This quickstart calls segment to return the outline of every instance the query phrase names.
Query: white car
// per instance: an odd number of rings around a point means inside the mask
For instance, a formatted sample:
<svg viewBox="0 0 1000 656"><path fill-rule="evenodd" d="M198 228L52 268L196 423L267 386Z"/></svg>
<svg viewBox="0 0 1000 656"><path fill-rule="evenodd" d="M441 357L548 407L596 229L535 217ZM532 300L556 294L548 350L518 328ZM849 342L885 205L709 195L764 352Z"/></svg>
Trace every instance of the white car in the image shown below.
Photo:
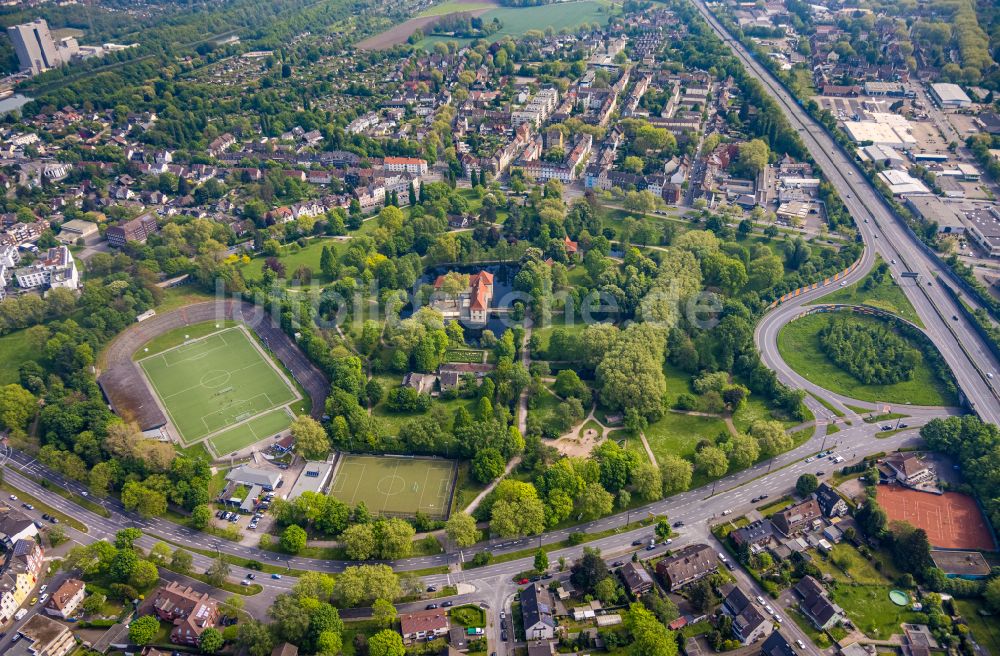
<svg viewBox="0 0 1000 656"><path fill-rule="evenodd" d="M40 605L44 605L47 600L48 600L50 595L47 593L41 595L38 602Z"/></svg>
<svg viewBox="0 0 1000 656"><path fill-rule="evenodd" d="M796 645L801 649L805 649L805 647L804 643L800 640L796 640Z"/></svg>
<svg viewBox="0 0 1000 656"><path fill-rule="evenodd" d="M48 584L44 584L40 586L39 591L41 593L47 592L46 591L48 586L46 585Z"/></svg>
<svg viewBox="0 0 1000 656"><path fill-rule="evenodd" d="M774 611L773 608L766 604L765 603L764 607L768 614L773 615L774 615Z"/></svg>
<svg viewBox="0 0 1000 656"><path fill-rule="evenodd" d="M18 500L18 497L16 495L12 494L9 496L10 500L14 501Z"/></svg>
<svg viewBox="0 0 1000 656"><path fill-rule="evenodd" d="M757 597L756 595L756 601L760 604L764 604L764 600L763 597L758 595Z"/></svg>

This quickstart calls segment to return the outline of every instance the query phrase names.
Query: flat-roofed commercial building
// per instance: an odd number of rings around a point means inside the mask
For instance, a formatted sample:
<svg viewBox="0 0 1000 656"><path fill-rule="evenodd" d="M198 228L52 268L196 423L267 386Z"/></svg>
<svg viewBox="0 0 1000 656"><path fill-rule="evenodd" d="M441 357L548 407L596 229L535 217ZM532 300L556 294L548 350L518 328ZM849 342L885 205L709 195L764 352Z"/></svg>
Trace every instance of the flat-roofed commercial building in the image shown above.
<svg viewBox="0 0 1000 656"><path fill-rule="evenodd" d="M957 85L950 83L937 83L930 85L931 96L944 108L962 108L971 106L972 102L968 95Z"/></svg>
<svg viewBox="0 0 1000 656"><path fill-rule="evenodd" d="M1000 212L994 204L988 207L979 208L965 212L967 227L967 232L974 242L991 257L1000 257Z"/></svg>

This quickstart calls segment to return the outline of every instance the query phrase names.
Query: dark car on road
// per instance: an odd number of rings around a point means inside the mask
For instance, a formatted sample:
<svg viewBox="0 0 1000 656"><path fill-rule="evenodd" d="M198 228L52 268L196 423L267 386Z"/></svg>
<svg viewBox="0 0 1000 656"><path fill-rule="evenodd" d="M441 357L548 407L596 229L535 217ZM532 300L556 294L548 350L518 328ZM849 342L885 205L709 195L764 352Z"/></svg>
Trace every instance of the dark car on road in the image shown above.
<svg viewBox="0 0 1000 656"><path fill-rule="evenodd" d="M431 610L436 609L438 608L438 604L432 603L428 604L425 608L425 610Z"/></svg>
<svg viewBox="0 0 1000 656"><path fill-rule="evenodd" d="M684 526L684 522L682 521L677 521L673 523L673 527L676 528L678 528Z"/></svg>

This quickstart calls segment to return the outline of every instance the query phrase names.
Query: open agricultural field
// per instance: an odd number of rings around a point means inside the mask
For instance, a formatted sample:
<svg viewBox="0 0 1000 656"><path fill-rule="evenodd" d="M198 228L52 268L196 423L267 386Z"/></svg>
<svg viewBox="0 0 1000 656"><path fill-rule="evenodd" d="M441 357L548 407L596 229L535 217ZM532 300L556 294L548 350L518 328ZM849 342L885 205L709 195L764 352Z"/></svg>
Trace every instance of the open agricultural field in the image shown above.
<svg viewBox="0 0 1000 656"><path fill-rule="evenodd" d="M601 0L580 0L572 2L565 2L529 7L505 7L493 9L479 14L485 23L497 18L502 22L503 26L499 31L489 37L489 41L496 41L505 36L520 37L530 30L544 30L549 27L557 32L563 29L574 29L582 25L597 22L603 24L607 23L612 3ZM460 43L468 43L472 39L461 39L444 36L432 36L419 41L418 46L430 48L437 42L454 41ZM407 37L419 26L415 26L406 33ZM408 25L412 20L402 25Z"/></svg>
<svg viewBox="0 0 1000 656"><path fill-rule="evenodd" d="M282 430L291 424L291 416L283 410L278 416L265 414L300 398L295 389L261 350L243 327L230 327L187 339L182 343L141 359L138 363L175 428L185 442L189 443L221 431L219 446L244 446L261 438L255 436L258 429L270 433ZM239 425L241 440L229 429ZM185 334L191 336L196 327L189 327ZM283 415L283 426L274 420ZM254 422L252 427L247 424L249 419ZM159 338L167 340L169 333ZM269 417L263 426L264 417Z"/></svg>
<svg viewBox="0 0 1000 656"><path fill-rule="evenodd" d="M446 1L432 6L421 12L417 17L438 16L443 16L453 13L488 8L494 8L498 5L490 0L446 0Z"/></svg>

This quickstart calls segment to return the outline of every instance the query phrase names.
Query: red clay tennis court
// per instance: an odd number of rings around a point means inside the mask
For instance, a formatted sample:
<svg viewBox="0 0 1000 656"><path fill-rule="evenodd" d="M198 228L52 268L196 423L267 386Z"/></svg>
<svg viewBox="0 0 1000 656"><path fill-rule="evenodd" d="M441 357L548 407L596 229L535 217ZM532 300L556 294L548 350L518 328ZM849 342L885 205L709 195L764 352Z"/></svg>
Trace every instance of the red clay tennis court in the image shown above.
<svg viewBox="0 0 1000 656"><path fill-rule="evenodd" d="M966 549L992 551L996 549L985 519L973 497L949 491L939 495L899 487L899 486L879 486L877 496L878 502L885 510L890 520L902 520L925 530L932 546L949 549Z"/></svg>

